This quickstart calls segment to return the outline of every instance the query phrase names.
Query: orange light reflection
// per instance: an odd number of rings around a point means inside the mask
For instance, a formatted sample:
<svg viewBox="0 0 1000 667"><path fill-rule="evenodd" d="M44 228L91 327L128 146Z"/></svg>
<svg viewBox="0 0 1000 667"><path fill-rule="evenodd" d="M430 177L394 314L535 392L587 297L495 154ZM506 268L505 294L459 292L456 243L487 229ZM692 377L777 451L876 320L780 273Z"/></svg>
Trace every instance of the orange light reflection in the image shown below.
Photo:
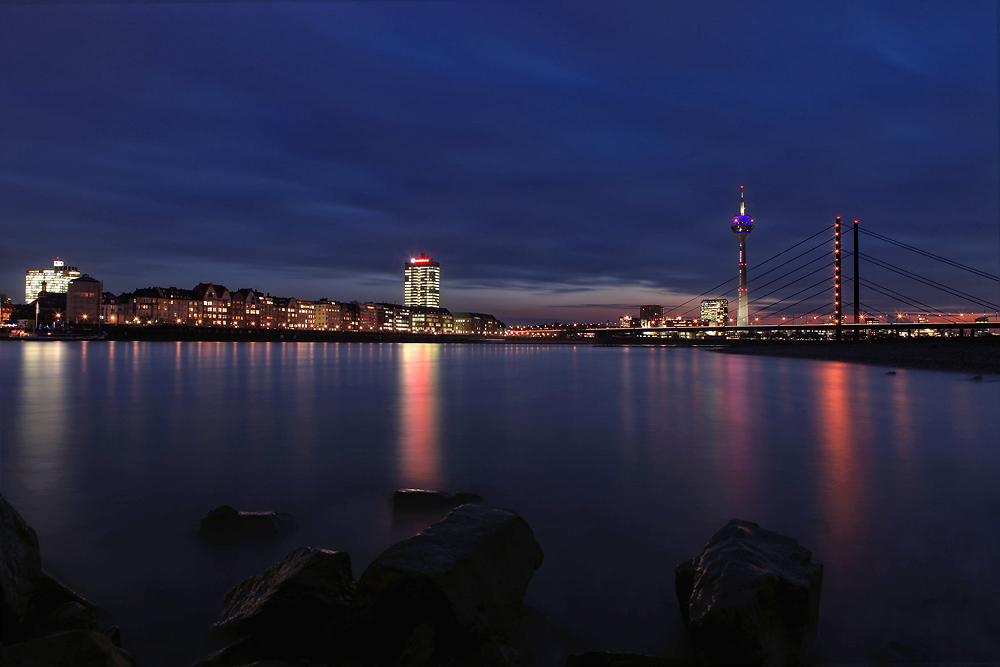
<svg viewBox="0 0 1000 667"><path fill-rule="evenodd" d="M440 457L438 365L440 346L435 344L409 344L398 345L401 358L400 377L401 414L399 437L399 460L401 481L407 486L425 488L436 488L440 482Z"/></svg>

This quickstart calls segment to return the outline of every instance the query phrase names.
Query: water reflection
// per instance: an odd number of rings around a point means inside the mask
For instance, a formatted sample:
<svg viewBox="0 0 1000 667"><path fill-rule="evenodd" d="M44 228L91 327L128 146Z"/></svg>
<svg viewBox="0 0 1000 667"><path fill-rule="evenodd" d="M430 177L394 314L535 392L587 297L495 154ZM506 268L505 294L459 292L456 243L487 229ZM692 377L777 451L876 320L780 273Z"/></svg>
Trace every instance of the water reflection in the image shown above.
<svg viewBox="0 0 1000 667"><path fill-rule="evenodd" d="M856 386L857 376L847 364L833 362L815 365L818 390L816 397L817 432L819 471L820 501L829 529L827 550L833 560L844 564L855 563L860 551L860 541L866 531L867 519L863 510L865 503L863 478L854 402L867 400L866 396L851 395L852 381Z"/></svg>
<svg viewBox="0 0 1000 667"><path fill-rule="evenodd" d="M68 398L69 392L70 348L60 342L22 343L21 384L17 393L21 403L20 418L21 432L19 437L22 483L31 492L52 497L66 491L63 476L67 464L65 457L72 417Z"/></svg>
<svg viewBox="0 0 1000 667"><path fill-rule="evenodd" d="M400 477L405 485L424 488L436 488L440 483L439 382L439 365L440 346L435 344L409 344L398 346L399 362L399 392L401 397L398 442Z"/></svg>

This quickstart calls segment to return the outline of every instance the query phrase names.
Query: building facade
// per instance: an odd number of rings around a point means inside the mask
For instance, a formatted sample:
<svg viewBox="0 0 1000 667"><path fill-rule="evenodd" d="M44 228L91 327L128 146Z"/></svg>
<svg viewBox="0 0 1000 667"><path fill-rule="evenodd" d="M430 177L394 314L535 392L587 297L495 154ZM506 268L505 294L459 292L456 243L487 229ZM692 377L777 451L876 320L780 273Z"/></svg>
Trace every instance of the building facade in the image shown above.
<svg viewBox="0 0 1000 667"><path fill-rule="evenodd" d="M68 326L72 326L80 328L91 328L96 327L100 320L103 286L101 282L87 275L85 275L70 282L67 291L66 322Z"/></svg>
<svg viewBox="0 0 1000 667"><path fill-rule="evenodd" d="M76 267L67 266L57 257L53 264L53 269L35 270L27 270L25 280L25 304L30 303L36 300L39 293L43 291L51 293L63 293L67 292L70 282L82 276Z"/></svg>
<svg viewBox="0 0 1000 667"><path fill-rule="evenodd" d="M701 300L700 313L701 324L715 326L724 326L728 324L729 316L729 303L727 299Z"/></svg>
<svg viewBox="0 0 1000 667"><path fill-rule="evenodd" d="M436 308L440 308L440 264L422 253L419 258L413 258L404 265L404 305L410 307L414 306Z"/></svg>
<svg viewBox="0 0 1000 667"><path fill-rule="evenodd" d="M506 331L506 326L492 315L480 313L466 312L461 313L453 313L454 329L454 334L479 335L503 335Z"/></svg>

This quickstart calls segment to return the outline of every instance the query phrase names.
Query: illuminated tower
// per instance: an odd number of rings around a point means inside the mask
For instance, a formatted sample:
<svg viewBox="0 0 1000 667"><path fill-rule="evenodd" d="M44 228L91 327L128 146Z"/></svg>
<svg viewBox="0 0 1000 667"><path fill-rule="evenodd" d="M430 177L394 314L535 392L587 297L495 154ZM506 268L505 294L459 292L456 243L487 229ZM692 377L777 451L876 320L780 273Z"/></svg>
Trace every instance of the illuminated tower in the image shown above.
<svg viewBox="0 0 1000 667"><path fill-rule="evenodd" d="M747 283L746 239L753 229L753 219L745 214L745 206L743 189L741 185L741 192L740 215L733 218L731 229L738 236L740 247L739 270L739 286L738 290L739 300L737 322L738 326L750 326Z"/></svg>
<svg viewBox="0 0 1000 667"><path fill-rule="evenodd" d="M405 265L404 306L420 306L436 308L440 307L440 265L422 253L419 258L413 258Z"/></svg>
<svg viewBox="0 0 1000 667"><path fill-rule="evenodd" d="M57 257L53 264L53 268L41 270L27 270L25 281L25 304L30 303L36 300L40 292L45 291L51 293L67 293L70 282L82 276L77 267L67 266Z"/></svg>

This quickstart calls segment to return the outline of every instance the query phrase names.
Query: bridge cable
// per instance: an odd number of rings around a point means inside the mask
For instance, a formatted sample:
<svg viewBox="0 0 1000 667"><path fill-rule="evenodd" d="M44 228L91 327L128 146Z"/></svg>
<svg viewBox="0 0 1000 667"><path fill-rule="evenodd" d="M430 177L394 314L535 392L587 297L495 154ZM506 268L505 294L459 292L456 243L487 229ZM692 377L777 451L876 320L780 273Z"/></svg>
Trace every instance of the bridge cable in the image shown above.
<svg viewBox="0 0 1000 667"><path fill-rule="evenodd" d="M993 310L1000 310L1000 306L960 291L929 279L924 278L918 275L884 261L875 258L865 253L859 253L860 257L876 265L917 281L927 285L949 293L955 296L963 297L981 305L987 306Z"/></svg>
<svg viewBox="0 0 1000 667"><path fill-rule="evenodd" d="M936 260L992 280L995 281L1000 281L1000 277L940 256L892 239L880 234L871 231L863 227L859 227L859 231L873 237Z"/></svg>

